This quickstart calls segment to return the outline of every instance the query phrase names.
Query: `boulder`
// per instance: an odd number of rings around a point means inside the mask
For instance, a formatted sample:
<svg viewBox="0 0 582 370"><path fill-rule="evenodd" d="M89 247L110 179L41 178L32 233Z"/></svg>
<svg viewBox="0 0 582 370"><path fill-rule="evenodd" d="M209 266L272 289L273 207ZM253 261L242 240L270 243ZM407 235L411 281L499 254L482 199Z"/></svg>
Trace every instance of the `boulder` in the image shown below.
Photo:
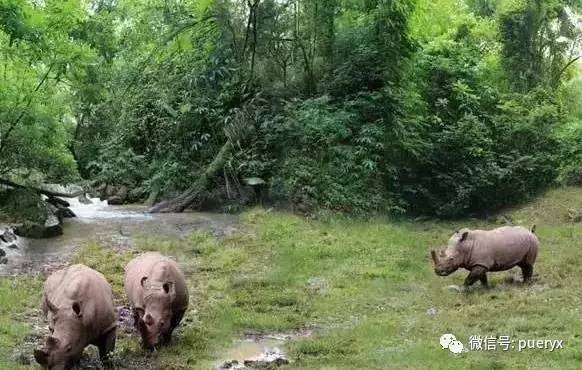
<svg viewBox="0 0 582 370"><path fill-rule="evenodd" d="M17 237L12 230L13 229L7 228L3 230L0 230L0 241L4 242L5 243L11 243L16 241L17 239Z"/></svg>
<svg viewBox="0 0 582 370"><path fill-rule="evenodd" d="M79 203L84 204L92 204L92 201L85 195L87 194L84 194L78 197L78 199Z"/></svg>
<svg viewBox="0 0 582 370"><path fill-rule="evenodd" d="M123 199L118 196L112 196L108 198L107 197L107 201L109 205L121 205L124 203Z"/></svg>
<svg viewBox="0 0 582 370"><path fill-rule="evenodd" d="M6 252L1 248L0 249L0 257L2 257L6 256Z"/></svg>
<svg viewBox="0 0 582 370"><path fill-rule="evenodd" d="M127 197L126 201L130 203L135 203L139 202L143 200L147 197L147 195L146 191L142 188L138 187L129 191Z"/></svg>
<svg viewBox="0 0 582 370"><path fill-rule="evenodd" d="M6 247L9 249L19 249L18 245L16 244L10 244Z"/></svg>
<svg viewBox="0 0 582 370"><path fill-rule="evenodd" d="M50 215L47 219L44 225L34 222L28 221L16 227L15 232L18 236L35 239L49 238L61 235L63 234L63 230L62 225L60 221L56 215Z"/></svg>
<svg viewBox="0 0 582 370"><path fill-rule="evenodd" d="M127 199L128 195L128 188L125 186L124 186L119 187L119 188L115 194L117 196L123 200L124 201Z"/></svg>
<svg viewBox="0 0 582 370"><path fill-rule="evenodd" d="M37 193L31 190L25 189L10 189L10 190L2 192L0 196L0 204L4 212L12 219L21 222L26 220L42 224L47 219L47 205Z"/></svg>
<svg viewBox="0 0 582 370"><path fill-rule="evenodd" d="M70 203L67 201L63 199L56 197L49 197L47 200L47 202L53 205L58 208L63 208L70 207Z"/></svg>
<svg viewBox="0 0 582 370"><path fill-rule="evenodd" d="M58 217L55 215L49 215L44 225L44 231L43 238L51 238L57 236L59 236L63 234L63 229L62 224Z"/></svg>
<svg viewBox="0 0 582 370"><path fill-rule="evenodd" d="M4 257L0 258L0 265L2 264L6 264L8 263L8 259L7 257Z"/></svg>
<svg viewBox="0 0 582 370"><path fill-rule="evenodd" d="M55 215L61 220L65 218L74 218L77 216L76 215L73 211L68 208L60 208L56 210Z"/></svg>

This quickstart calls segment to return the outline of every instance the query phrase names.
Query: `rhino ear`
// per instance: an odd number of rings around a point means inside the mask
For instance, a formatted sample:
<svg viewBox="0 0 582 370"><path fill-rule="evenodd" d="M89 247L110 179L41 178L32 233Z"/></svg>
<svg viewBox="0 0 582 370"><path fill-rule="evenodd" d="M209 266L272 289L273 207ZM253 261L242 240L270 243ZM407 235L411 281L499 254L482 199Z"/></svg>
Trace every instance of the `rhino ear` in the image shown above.
<svg viewBox="0 0 582 370"><path fill-rule="evenodd" d="M469 232L465 230L465 231L462 232L459 241L462 242L467 238Z"/></svg>
<svg viewBox="0 0 582 370"><path fill-rule="evenodd" d="M82 311L81 302L74 302L72 305L73 312L77 315L78 318L82 317Z"/></svg>
<svg viewBox="0 0 582 370"><path fill-rule="evenodd" d="M49 354L47 350L45 349L35 349L34 351L34 355L35 359L40 365L44 366L48 365L48 358Z"/></svg>

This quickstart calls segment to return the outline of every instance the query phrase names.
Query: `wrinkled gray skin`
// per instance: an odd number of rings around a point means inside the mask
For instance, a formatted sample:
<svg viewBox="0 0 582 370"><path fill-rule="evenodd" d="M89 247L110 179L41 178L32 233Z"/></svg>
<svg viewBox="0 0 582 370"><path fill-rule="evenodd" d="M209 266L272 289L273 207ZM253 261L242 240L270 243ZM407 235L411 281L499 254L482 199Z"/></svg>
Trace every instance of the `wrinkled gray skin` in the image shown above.
<svg viewBox="0 0 582 370"><path fill-rule="evenodd" d="M475 230L463 229L455 233L450 239L446 248L437 252L432 249L431 254L434 264L435 273L440 276L446 276L454 272L459 268L464 268L470 271L463 285L469 286L479 280L487 287L487 272L508 270L518 265L522 270L524 282L530 281L533 271L533 267L537 257L539 241L534 233L535 226L530 230L520 226L505 226L491 230Z"/></svg>
<svg viewBox="0 0 582 370"><path fill-rule="evenodd" d="M184 276L175 261L156 252L151 252L139 256L129 262L125 269L125 290L132 307L136 326L142 337L144 347L151 349L170 340L173 331L181 321L188 306L189 296Z"/></svg>
<svg viewBox="0 0 582 370"><path fill-rule="evenodd" d="M114 350L115 345L117 316L114 308L112 289L102 274L84 265L74 265L52 274L45 282L42 303L42 310L48 321L51 334L47 339L44 348L33 351L36 361L44 367L53 370L59 370L78 361L85 347L91 344L98 346L101 359L105 362L108 353Z"/></svg>

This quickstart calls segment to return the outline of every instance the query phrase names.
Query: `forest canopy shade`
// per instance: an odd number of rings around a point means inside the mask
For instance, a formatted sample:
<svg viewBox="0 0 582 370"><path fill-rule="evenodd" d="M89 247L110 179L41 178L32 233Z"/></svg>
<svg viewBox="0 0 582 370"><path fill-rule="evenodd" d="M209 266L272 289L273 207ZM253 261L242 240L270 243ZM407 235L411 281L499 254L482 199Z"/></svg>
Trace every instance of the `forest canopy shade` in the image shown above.
<svg viewBox="0 0 582 370"><path fill-rule="evenodd" d="M50 1L0 0L0 177L21 183L68 182L83 178L95 183L129 187L136 194L153 194L169 200L155 209L168 211L201 206L208 199L224 203L253 201L241 179L257 177L266 181L265 199L306 211L323 208L353 213L383 212L436 214L445 217L484 211L527 199L559 178L574 178L561 172L576 173L578 167L566 153L581 131L564 129L578 123L579 113L567 103L577 85L567 84L577 72L580 33L576 1L506 0L364 0L254 0Z"/></svg>

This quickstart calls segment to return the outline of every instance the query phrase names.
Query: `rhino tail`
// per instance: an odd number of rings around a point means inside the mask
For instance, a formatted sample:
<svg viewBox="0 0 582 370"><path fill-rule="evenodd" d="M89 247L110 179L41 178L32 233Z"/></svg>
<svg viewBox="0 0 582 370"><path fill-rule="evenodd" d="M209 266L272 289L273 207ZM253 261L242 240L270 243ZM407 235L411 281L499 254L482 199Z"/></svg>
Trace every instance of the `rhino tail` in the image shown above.
<svg viewBox="0 0 582 370"><path fill-rule="evenodd" d="M533 224L530 228L530 232L535 234L536 230L536 226L537 228L536 224Z"/></svg>

